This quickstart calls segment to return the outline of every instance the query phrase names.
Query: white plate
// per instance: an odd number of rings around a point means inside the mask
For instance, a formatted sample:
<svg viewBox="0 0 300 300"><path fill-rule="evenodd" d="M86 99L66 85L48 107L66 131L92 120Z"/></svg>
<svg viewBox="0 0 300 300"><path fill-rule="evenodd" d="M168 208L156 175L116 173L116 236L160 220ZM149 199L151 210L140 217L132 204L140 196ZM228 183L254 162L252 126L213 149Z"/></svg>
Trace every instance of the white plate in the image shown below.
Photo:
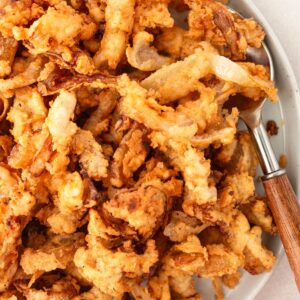
<svg viewBox="0 0 300 300"><path fill-rule="evenodd" d="M297 85L294 74L284 51L279 41L266 20L251 0L231 0L229 5L234 9L246 17L252 17L260 23L267 34L266 43L270 50L275 64L275 75L276 85L279 91L280 102L278 104L266 103L263 113L263 120L266 121L271 119L276 121L280 128L278 135L270 139L278 159L281 154L286 154L288 159L287 171L292 184L299 199L300 191L300 156L295 141L299 142L300 134L300 100L297 91ZM227 300L253 300L258 293L263 287L273 272L253 276L244 271L240 284L233 290L226 289L225 294ZM267 247L273 251L279 261L283 253L283 248L279 238L265 236L264 241ZM199 288L205 300L213 300L213 294L208 292L206 286L211 284L207 281L201 279ZM275 265L273 270L277 267Z"/></svg>

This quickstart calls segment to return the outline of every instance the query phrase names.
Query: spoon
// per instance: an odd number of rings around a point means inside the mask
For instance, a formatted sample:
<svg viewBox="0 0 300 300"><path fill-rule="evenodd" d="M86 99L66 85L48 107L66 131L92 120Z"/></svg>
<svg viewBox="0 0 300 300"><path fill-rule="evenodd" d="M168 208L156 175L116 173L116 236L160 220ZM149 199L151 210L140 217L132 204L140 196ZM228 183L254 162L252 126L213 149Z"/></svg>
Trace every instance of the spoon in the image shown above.
<svg viewBox="0 0 300 300"><path fill-rule="evenodd" d="M233 98L226 103L226 107L237 107L240 112L240 118L247 126L257 153L264 176L263 175L262 180L268 201L271 210L276 224L292 270L294 274L296 283L300 293L300 208L295 193L287 176L285 169L281 169L276 158L265 129L262 122L262 109L265 102L266 98L261 101L252 101L245 97L239 95L239 99ZM270 69L270 79L274 80L274 66L271 54L264 42L259 49L251 47L247 48L247 57L248 61L266 66Z"/></svg>

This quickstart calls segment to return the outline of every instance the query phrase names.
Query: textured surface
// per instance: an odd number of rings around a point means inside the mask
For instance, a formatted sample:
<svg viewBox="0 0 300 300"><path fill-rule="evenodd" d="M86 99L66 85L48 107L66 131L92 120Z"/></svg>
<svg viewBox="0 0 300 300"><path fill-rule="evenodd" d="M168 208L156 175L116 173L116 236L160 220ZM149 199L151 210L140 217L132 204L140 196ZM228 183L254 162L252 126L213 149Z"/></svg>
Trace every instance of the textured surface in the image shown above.
<svg viewBox="0 0 300 300"><path fill-rule="evenodd" d="M279 39L286 52L295 73L298 83L300 82L300 58L299 54L300 40L297 38L300 34L300 22L298 16L300 9L300 2L297 0L274 0L271 2L263 0L253 0L253 1L263 14L272 27L275 33ZM293 280L293 276L289 268L286 256L284 256L279 262L270 279L263 289L255 299L256 300L263 300L267 299L274 300L295 300L300 298Z"/></svg>

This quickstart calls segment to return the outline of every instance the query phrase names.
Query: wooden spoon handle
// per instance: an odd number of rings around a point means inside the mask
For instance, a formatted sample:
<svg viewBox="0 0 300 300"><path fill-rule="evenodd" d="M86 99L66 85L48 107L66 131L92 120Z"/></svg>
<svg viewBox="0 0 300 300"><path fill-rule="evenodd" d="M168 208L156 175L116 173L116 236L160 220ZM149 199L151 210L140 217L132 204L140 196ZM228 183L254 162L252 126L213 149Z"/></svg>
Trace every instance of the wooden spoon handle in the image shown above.
<svg viewBox="0 0 300 300"><path fill-rule="evenodd" d="M294 274L296 283L300 293L300 208L295 193L286 174L268 179L263 179L263 182L271 210L283 244L292 270Z"/></svg>

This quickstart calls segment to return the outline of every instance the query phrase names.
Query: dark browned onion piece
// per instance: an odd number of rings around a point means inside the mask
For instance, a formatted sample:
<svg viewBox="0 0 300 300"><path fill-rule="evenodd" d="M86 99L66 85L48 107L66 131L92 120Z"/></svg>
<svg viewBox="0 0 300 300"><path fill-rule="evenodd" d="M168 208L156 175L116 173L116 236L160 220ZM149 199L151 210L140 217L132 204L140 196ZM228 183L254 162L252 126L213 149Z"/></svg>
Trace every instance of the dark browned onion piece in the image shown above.
<svg viewBox="0 0 300 300"><path fill-rule="evenodd" d="M94 82L99 81L104 84L112 84L116 83L117 77L112 75L102 73L98 73L93 75L84 75L76 73L75 74L69 70L57 67L48 77L46 80L43 80L38 83L38 89L40 93L44 96L50 95L58 93L62 89L69 90L73 90L83 85L88 85Z"/></svg>

